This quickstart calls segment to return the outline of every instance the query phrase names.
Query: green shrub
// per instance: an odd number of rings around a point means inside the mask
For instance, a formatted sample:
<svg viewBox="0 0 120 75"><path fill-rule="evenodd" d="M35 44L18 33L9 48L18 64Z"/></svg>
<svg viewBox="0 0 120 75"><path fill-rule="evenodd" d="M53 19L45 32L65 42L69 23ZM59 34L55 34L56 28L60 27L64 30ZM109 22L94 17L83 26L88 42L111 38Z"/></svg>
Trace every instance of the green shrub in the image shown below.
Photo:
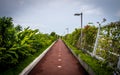
<svg viewBox="0 0 120 75"><path fill-rule="evenodd" d="M83 50L79 50L74 47L67 42L65 43L74 51L77 56L78 54L80 58L92 68L96 75L112 75L113 69L112 68L108 66L106 62L104 62L97 60L89 55L83 52L81 51Z"/></svg>

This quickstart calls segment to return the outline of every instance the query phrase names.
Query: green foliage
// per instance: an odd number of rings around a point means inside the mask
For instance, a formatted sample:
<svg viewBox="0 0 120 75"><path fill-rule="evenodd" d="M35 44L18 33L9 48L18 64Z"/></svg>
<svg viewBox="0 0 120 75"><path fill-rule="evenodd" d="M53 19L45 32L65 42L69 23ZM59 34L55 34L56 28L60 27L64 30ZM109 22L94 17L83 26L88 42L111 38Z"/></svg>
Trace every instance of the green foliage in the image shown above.
<svg viewBox="0 0 120 75"><path fill-rule="evenodd" d="M55 32L51 32L50 35L50 36L54 37L54 40L58 40L56 39L59 38L59 34L58 36Z"/></svg>
<svg viewBox="0 0 120 75"><path fill-rule="evenodd" d="M83 33L82 40L82 45L80 45L81 35L80 36L81 32L81 29L75 29L75 31L70 34L65 35L64 39L68 41L69 43L78 48L82 48L86 49L87 50L92 51L93 49L94 44L97 32L97 28L94 26L92 26L88 25L83 28L85 29L82 29L82 35ZM81 46L82 46L83 47L81 47Z"/></svg>
<svg viewBox="0 0 120 75"><path fill-rule="evenodd" d="M78 56L92 68L96 75L112 75L112 70L114 70L110 67L108 67L106 62L102 62L97 60L93 58L87 54L83 53L82 51L77 49L71 45L71 44L66 41L64 42L72 49L74 53Z"/></svg>
<svg viewBox="0 0 120 75"><path fill-rule="evenodd" d="M100 37L98 46L97 50L97 54L105 59L106 62L108 62L108 64L111 64L109 65L115 69L117 65L118 61L118 55L120 55L120 45L119 47L120 41L120 28L119 30L120 26L120 21L116 21L118 22L111 22L111 23L107 25L102 27L101 30L101 37Z"/></svg>
<svg viewBox="0 0 120 75"><path fill-rule="evenodd" d="M118 61L118 57L120 56L120 21L116 21L118 22L112 22L109 24L101 27L100 29L100 33L98 41L97 49L96 54L96 56L99 56L105 59L105 62L107 62L107 66L109 65L111 67L115 70L116 70ZM88 52L93 53L93 50L95 42L98 29L97 27L88 25L86 26L82 29L82 46L81 43L81 29L75 29L75 31L74 31L70 34L65 35L64 38L67 42L68 42L73 46L79 49L81 49L85 52ZM75 52L78 56L79 52L79 51L75 51Z"/></svg>
<svg viewBox="0 0 120 75"><path fill-rule="evenodd" d="M19 25L18 24L15 28L16 31L18 32L22 31L22 27Z"/></svg>
<svg viewBox="0 0 120 75"><path fill-rule="evenodd" d="M4 18L0 18L0 36L1 38L0 43L0 47L4 47L8 49L9 49L9 47L13 46L11 44L12 42L11 41L15 41L14 40L15 36L14 35L15 31L13 27L12 18L6 17L2 17ZM10 42L10 38L11 40Z"/></svg>
<svg viewBox="0 0 120 75"><path fill-rule="evenodd" d="M66 40L71 44L77 47L78 48L80 48L80 38L79 40L80 36L81 32L80 33L81 29L77 29L77 27L74 32L71 33L73 34L68 34L64 36L65 41Z"/></svg>
<svg viewBox="0 0 120 75"><path fill-rule="evenodd" d="M55 41L56 37L51 35L45 34L40 33L38 29L34 30L33 30L28 27L23 30L22 31L22 27L19 25L15 27L14 26L12 22L12 18L8 17L0 17L0 72L4 71L13 67L14 67L23 61L27 58L33 55L38 52L43 52L38 50L40 50L47 47L48 46L54 41Z"/></svg>
<svg viewBox="0 0 120 75"><path fill-rule="evenodd" d="M84 43L83 44L84 49L89 50L91 52L92 52L94 44L96 37L97 32L97 28L94 26L92 26L88 25L84 27L83 34L84 35L83 38Z"/></svg>
<svg viewBox="0 0 120 75"><path fill-rule="evenodd" d="M16 66L4 71L0 73L0 75L19 75L20 72L27 66L37 57L49 46L44 47L46 48L42 48L37 51L39 52L33 53L35 54L28 57L24 60L22 62L18 62L20 63L16 65Z"/></svg>
<svg viewBox="0 0 120 75"><path fill-rule="evenodd" d="M55 32L51 32L50 36L51 35L52 36L56 36L56 33Z"/></svg>

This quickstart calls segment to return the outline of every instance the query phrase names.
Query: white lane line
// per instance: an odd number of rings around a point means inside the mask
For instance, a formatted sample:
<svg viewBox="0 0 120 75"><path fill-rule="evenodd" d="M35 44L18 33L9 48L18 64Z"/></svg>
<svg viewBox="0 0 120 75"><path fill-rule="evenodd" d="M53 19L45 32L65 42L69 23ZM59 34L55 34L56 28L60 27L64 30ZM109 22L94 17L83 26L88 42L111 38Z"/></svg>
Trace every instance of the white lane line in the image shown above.
<svg viewBox="0 0 120 75"><path fill-rule="evenodd" d="M62 61L62 59L58 59L58 61Z"/></svg>
<svg viewBox="0 0 120 75"><path fill-rule="evenodd" d="M63 67L59 65L59 66L56 67L61 68Z"/></svg>

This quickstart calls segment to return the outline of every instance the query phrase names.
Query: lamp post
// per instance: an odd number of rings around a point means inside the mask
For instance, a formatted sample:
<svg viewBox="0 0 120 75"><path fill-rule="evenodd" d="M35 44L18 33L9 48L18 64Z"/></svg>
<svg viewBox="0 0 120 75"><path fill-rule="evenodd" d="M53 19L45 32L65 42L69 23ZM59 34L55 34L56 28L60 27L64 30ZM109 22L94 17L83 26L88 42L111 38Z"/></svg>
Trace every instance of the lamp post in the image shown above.
<svg viewBox="0 0 120 75"><path fill-rule="evenodd" d="M81 39L80 44L81 42L81 49L82 47L82 25L83 17L83 13L82 12L80 13L75 13L74 16L81 16Z"/></svg>
<svg viewBox="0 0 120 75"><path fill-rule="evenodd" d="M67 32L68 35L69 33L69 28L66 28Z"/></svg>
<svg viewBox="0 0 120 75"><path fill-rule="evenodd" d="M105 22L106 20L104 17L103 20L100 24L100 22L96 22L99 24L97 35L96 40L94 45L93 56L97 55L96 54L96 50L98 43L98 42L100 31L101 24Z"/></svg>

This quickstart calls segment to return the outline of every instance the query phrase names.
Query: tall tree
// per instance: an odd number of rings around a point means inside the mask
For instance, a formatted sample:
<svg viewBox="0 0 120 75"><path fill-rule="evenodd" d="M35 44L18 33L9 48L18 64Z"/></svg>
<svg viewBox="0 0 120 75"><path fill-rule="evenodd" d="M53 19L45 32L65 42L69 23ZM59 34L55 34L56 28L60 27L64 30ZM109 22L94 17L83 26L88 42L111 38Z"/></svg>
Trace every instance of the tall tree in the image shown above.
<svg viewBox="0 0 120 75"><path fill-rule="evenodd" d="M12 21L13 21L11 17L0 17L0 36L1 38L0 47L4 47L9 48L11 45L10 46L11 42L9 41L13 41L15 36L14 35L15 31L14 30Z"/></svg>

